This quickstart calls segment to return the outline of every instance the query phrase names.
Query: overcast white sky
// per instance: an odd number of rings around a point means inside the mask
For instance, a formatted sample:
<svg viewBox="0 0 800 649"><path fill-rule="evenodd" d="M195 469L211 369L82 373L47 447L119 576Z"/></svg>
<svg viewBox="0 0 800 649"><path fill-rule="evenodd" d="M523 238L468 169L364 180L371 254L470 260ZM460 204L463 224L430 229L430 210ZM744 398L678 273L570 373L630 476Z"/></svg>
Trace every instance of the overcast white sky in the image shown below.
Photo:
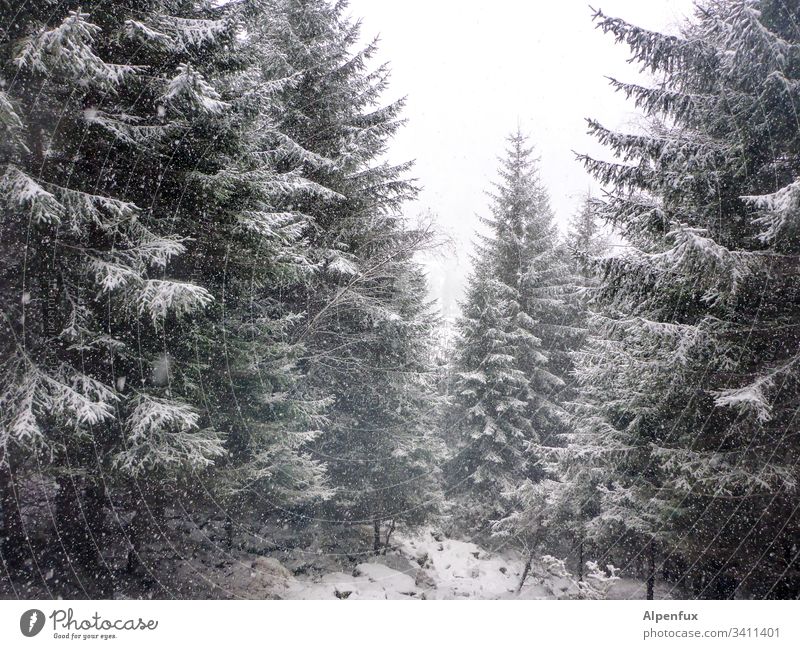
<svg viewBox="0 0 800 649"><path fill-rule="evenodd" d="M486 212L487 199L484 193L495 178L497 156L503 152L505 136L520 124L541 156L541 170L560 224L566 224L586 190L595 186L574 157L573 151L609 157L586 133L585 117L594 117L609 126L622 128L636 120L631 106L608 86L606 75L625 80L639 80L636 67L626 63L628 49L593 27L589 5L585 0L498 0L479 2L467 0L350 0L350 14L363 20L363 36L381 35L379 61L389 60L393 73L387 100L407 95L407 126L394 140L391 157L395 161L416 159L415 175L425 187L417 204L408 208L411 213L432 210L441 229L456 240L458 254L428 263L431 288L446 315L453 315L468 272L470 241L477 225L476 214ZM674 32L678 23L691 13L692 0L597 0L592 5L646 28Z"/></svg>

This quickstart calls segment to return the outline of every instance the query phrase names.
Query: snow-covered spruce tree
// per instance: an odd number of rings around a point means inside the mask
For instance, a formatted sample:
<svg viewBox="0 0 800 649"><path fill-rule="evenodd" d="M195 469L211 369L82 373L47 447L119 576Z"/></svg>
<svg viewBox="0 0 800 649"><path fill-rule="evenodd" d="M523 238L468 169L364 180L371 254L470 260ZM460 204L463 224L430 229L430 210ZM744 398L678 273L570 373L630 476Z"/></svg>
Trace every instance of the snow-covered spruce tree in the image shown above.
<svg viewBox="0 0 800 649"><path fill-rule="evenodd" d="M605 218L619 227L631 246L606 262L592 340L577 364L587 412L573 450L603 470L605 510L597 520L603 527L638 538L639 552L650 555L650 597L656 561L652 551L660 543L666 565L674 565L698 598L746 594L762 597L784 596L798 589L796 488L798 477L798 443L793 433L798 399L798 189L800 132L794 116L798 98L800 54L795 5L769 0L727 0L700 4L695 18L678 37L654 33L597 13L598 26L631 48L633 58L656 77L653 88L614 81L649 116L647 131L636 134L614 133L591 121L590 130L619 157L616 163L585 159L588 168L611 189L604 207Z"/></svg>
<svg viewBox="0 0 800 649"><path fill-rule="evenodd" d="M302 316L289 301L293 288L306 280L316 267L304 235L310 218L297 206L325 199L331 192L306 177L297 160L287 161L287 151L295 152L295 144L277 128L275 116L281 114L280 95L292 81L279 75L283 57L269 28L277 21L272 2L232 3L190 23L196 30L204 24L207 37L195 65L179 65L169 84L170 94L161 111L182 123L183 131L168 143L169 163L161 170L159 211L170 216L171 226L188 238L185 255L173 267L180 278L203 285L215 301L192 319L174 320L153 333L159 350L158 364L167 390L202 408L201 426L224 433L226 452L212 475L188 475L189 482L175 483L186 502L181 507L204 523L209 517L224 518L230 545L236 531L263 524L263 517L326 497L322 465L304 450L323 422L320 412L326 400L309 397L297 361L304 349L291 336ZM159 23L143 22L139 41L159 51L161 40L146 40ZM156 502L148 504L148 513L164 508L164 478L152 490ZM123 458L136 466L140 459L130 448ZM141 538L147 520L131 529ZM195 488L198 478L207 486L201 493Z"/></svg>
<svg viewBox="0 0 800 649"><path fill-rule="evenodd" d="M177 125L157 109L170 90L167 77L150 77L147 62L132 59L121 44L135 26L127 6L83 14L76 3L40 4L7 2L2 9L3 37L0 49L2 84L3 161L0 179L3 222L2 266L3 340L0 439L2 449L4 517L16 537L20 521L8 492L18 495L25 471L45 469L57 482L56 510L49 515L56 523L58 559L79 579L80 567L90 567L89 584L97 573L107 574L99 551L106 531L104 516L106 478L120 465L120 452L135 443L150 450L139 459L145 467L207 466L222 452L218 434L199 430L197 411L140 372L151 360L141 348L141 327L160 325L169 317L182 317L206 307L213 299L200 285L173 279L167 270L174 258L185 252L185 240L164 227L150 200L162 162L153 152ZM7 538L3 546L4 562L12 565L21 559L19 538Z"/></svg>
<svg viewBox="0 0 800 649"><path fill-rule="evenodd" d="M277 45L285 58L279 74L294 81L280 94L282 105L278 120L279 128L287 137L282 165L287 169L299 165L306 177L329 190L328 197L291 200L292 208L310 217L306 231L316 272L305 284L298 285L289 299L307 314L297 335L307 351L302 366L319 398L331 397L324 433L311 447L319 460L325 462L335 496L326 507L312 513L330 523L369 524L380 538L383 524L421 521L436 502L435 446L428 432L432 403L430 339L433 321L424 300L423 282L412 256L430 243L431 235L425 228L407 227L399 209L417 190L405 177L410 165L392 165L383 159L391 138L401 125L402 100L384 106L380 102L389 78L386 65L369 68L376 51L375 41L359 49L360 25L346 17L347 5L319 0L275 0L277 21L274 28Z"/></svg>
<svg viewBox="0 0 800 649"><path fill-rule="evenodd" d="M597 262L608 252L610 244L609 236L604 230L598 212L602 204L588 194L581 203L579 208L571 219L566 236L565 244L574 264L574 271L577 276L579 289L589 289L596 278L595 266ZM583 290L580 293L587 293Z"/></svg>
<svg viewBox="0 0 800 649"><path fill-rule="evenodd" d="M367 313L359 313L363 306L350 313L367 319L348 330L339 325L350 337L347 349L325 357L325 376L334 383L339 405L331 414L331 427L319 447L326 458L329 473L337 488L335 507L327 509L345 522L370 523L373 529L373 548L375 552L388 545L396 525L422 524L438 511L442 501L439 465L444 454L435 432L436 412L435 381L437 377L433 364L432 333L435 323L427 298L426 281L421 271L410 259L411 254L393 248L382 253L388 259L384 271L360 287L359 295L372 301Z"/></svg>
<svg viewBox="0 0 800 649"><path fill-rule="evenodd" d="M571 419L561 437L559 446L552 449L552 456L558 466L558 481L553 484L548 495L548 513L546 519L549 546L560 549L566 543L574 557L578 580L582 579L585 572L585 559L598 551L587 531L587 525L600 511L600 496L598 487L602 482L602 471L574 453L562 450L573 441L572 432L582 424L583 409L574 388L564 405L571 413ZM585 345L588 334L588 311L599 283L598 271L610 249L609 239L597 215L598 202L587 195L571 220L565 242L572 264L574 298L580 306L573 326L584 330L576 340L574 354Z"/></svg>
<svg viewBox="0 0 800 649"><path fill-rule="evenodd" d="M10 161L4 171L5 222L3 302L9 331L3 401L4 517L14 537L4 544L8 557L18 562L22 521L13 516L18 462L44 462L59 482L57 521L67 561L79 554L81 563L99 563L100 537L108 531L126 536L130 546L128 570L139 567L140 540L157 538L165 502L189 491L183 510L200 509L204 495L189 483L198 480L227 494L255 494L272 508L320 496L321 466L299 450L316 426L317 405L297 393L296 347L286 341L295 317L282 306L281 288L309 271L302 240L303 215L274 207L297 193L316 191L298 170L276 171L282 139L263 116L273 114L271 91L282 80L264 76L258 44L240 35L269 9L262 3L239 3L220 10L207 3L154 3L83 13L27 15L6 45L6 77L16 81L3 88L4 125L14 137L5 141ZM226 471L215 480L197 473L219 459L227 436ZM117 511L134 511L133 520L103 516L107 499Z"/></svg>
<svg viewBox="0 0 800 649"><path fill-rule="evenodd" d="M539 178L536 162L524 136L518 132L508 138L509 147L500 167L500 179L492 196L491 217L484 219L490 233L480 239L474 258L474 268L458 325L455 365L456 377L454 391L461 442L450 464L449 479L454 491L461 494L471 534L493 533L524 549L529 557L542 538L542 517L544 513L545 480L552 477L540 448L554 445L564 423L563 399L569 365L568 352L581 331L573 325L576 310L570 294L572 284L566 256L559 240L547 194Z"/></svg>

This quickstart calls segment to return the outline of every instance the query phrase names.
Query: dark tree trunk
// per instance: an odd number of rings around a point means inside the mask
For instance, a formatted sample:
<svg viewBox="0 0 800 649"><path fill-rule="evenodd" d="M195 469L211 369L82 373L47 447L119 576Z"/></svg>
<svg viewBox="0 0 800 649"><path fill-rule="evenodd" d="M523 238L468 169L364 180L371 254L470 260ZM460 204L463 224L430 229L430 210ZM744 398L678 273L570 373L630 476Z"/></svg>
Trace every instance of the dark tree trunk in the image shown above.
<svg viewBox="0 0 800 649"><path fill-rule="evenodd" d="M89 483L83 490L81 482L67 477L58 480L59 490L56 500L56 530L62 551L66 554L66 559L73 567L86 575L86 582L99 597L109 597L113 591L113 582L111 573L99 551L105 533L103 508L105 504L105 491L101 484Z"/></svg>
<svg viewBox="0 0 800 649"><path fill-rule="evenodd" d="M584 541L582 537L579 542L578 551L578 566L577 573L579 582L583 580L584 560Z"/></svg>
<svg viewBox="0 0 800 649"><path fill-rule="evenodd" d="M232 550L233 546L233 522L232 517L230 511L227 511L224 525L226 541L226 546L228 550Z"/></svg>
<svg viewBox="0 0 800 649"><path fill-rule="evenodd" d="M125 571L129 575L133 575L137 573L142 566L140 556L141 544L143 536L143 528L144 522L141 510L138 506L127 528L127 538L129 546Z"/></svg>
<svg viewBox="0 0 800 649"><path fill-rule="evenodd" d="M142 558L146 541L158 538L161 533L158 529L164 518L164 511L166 496L159 487L143 490L134 504L134 515L128 528L128 539L129 547L126 572L131 575L138 575L145 582L150 583L148 567Z"/></svg>
<svg viewBox="0 0 800 649"><path fill-rule="evenodd" d="M396 525L395 519L392 519L388 528L386 535L384 546L384 551L388 550L389 546L390 539L392 534L395 529L395 523Z"/></svg>
<svg viewBox="0 0 800 649"><path fill-rule="evenodd" d="M225 539L225 545L228 550L233 550L235 538L235 533L237 526L236 521L241 520L241 513L244 508L244 503L240 495L233 493L225 502L225 519L223 524L223 528Z"/></svg>
<svg viewBox="0 0 800 649"><path fill-rule="evenodd" d="M87 551L88 566L94 570L93 580L101 597L109 598L113 595L114 587L114 581L112 572L101 553L101 548L106 546L108 536L106 527L105 512L107 496L103 482L98 480L92 480L87 485L84 491L85 513L86 526L88 533L87 542L90 546Z"/></svg>
<svg viewBox="0 0 800 649"><path fill-rule="evenodd" d="M10 463L10 458L4 458L0 452L0 508L3 518L3 526L0 530L0 557L6 569L10 571L16 571L22 568L26 554L26 538L23 521L20 513L18 493L14 477L14 470Z"/></svg>
<svg viewBox="0 0 800 649"><path fill-rule="evenodd" d="M374 519L373 524L374 535L373 544L373 548L375 555L379 554L381 547L381 524L378 519Z"/></svg>
<svg viewBox="0 0 800 649"><path fill-rule="evenodd" d="M647 558L647 593L646 600L654 600L654 589L656 572L655 557L656 550L655 547L655 542L651 540L649 544Z"/></svg>
<svg viewBox="0 0 800 649"><path fill-rule="evenodd" d="M527 578L531 568L534 555L532 551L528 556L527 560L525 564L524 569L519 582L518 587L516 592L519 594Z"/></svg>
<svg viewBox="0 0 800 649"><path fill-rule="evenodd" d="M85 528L82 520L80 498L80 488L78 483L67 477L59 477L58 482L58 492L55 499L56 511L55 526L60 548L67 556L67 561L83 563L79 560L85 551Z"/></svg>

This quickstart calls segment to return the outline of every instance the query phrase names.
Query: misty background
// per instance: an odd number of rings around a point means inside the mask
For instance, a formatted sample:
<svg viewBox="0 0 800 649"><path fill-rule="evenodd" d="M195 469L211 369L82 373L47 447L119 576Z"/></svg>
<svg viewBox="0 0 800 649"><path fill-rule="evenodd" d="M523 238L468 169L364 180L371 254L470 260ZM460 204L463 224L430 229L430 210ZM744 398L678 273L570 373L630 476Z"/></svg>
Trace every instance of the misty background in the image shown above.
<svg viewBox="0 0 800 649"><path fill-rule="evenodd" d="M469 270L472 237L480 225L477 214L486 214L488 201L485 193L496 178L497 157L503 153L505 137L519 125L537 147L544 184L548 188L558 223L563 231L584 195L599 188L575 159L574 152L587 153L602 159L610 155L586 132L585 119L590 116L613 129L636 129L637 117L628 101L609 86L607 76L629 81L640 79L638 68L627 63L627 49L594 27L591 7L582 0L566 0L556 4L497 0L493 2L455 2L351 0L350 15L362 18L364 40L380 36L378 62L391 61L392 81L386 101L406 96L406 127L394 138L389 155L393 161L416 160L414 174L424 189L416 203L408 208L409 217L431 211L440 230L455 244L442 253L426 258L430 288L446 320L456 316ZM607 0L594 7L646 28L675 34L681 21L692 13L692 0Z"/></svg>

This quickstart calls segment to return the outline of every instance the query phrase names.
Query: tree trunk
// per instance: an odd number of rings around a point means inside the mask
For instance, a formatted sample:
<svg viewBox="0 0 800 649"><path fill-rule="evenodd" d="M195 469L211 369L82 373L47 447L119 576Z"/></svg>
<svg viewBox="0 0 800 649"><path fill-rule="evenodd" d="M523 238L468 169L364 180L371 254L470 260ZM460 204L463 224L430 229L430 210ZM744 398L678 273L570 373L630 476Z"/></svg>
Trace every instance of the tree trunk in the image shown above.
<svg viewBox="0 0 800 649"><path fill-rule="evenodd" d="M532 551L528 557L516 592L519 594L526 580L531 568L534 555Z"/></svg>
<svg viewBox="0 0 800 649"><path fill-rule="evenodd" d="M143 536L143 522L140 508L137 507L127 529L127 538L129 546L125 571L128 575L135 575L142 565L139 554L141 546L141 540Z"/></svg>
<svg viewBox="0 0 800 649"><path fill-rule="evenodd" d="M105 509L107 496L104 484L101 480L92 480L86 486L84 491L85 513L85 523L87 530L87 561L89 566L95 570L93 580L102 599L113 597L114 581L112 572L99 550L106 545L107 533L105 518Z"/></svg>
<svg viewBox="0 0 800 649"><path fill-rule="evenodd" d="M577 568L578 581L583 581L584 559L584 541L582 537L579 542L578 553L578 570Z"/></svg>
<svg viewBox="0 0 800 649"><path fill-rule="evenodd" d="M159 524L163 522L166 497L159 487L144 489L139 495L139 499L134 504L135 512L128 529L128 541L130 545L126 570L127 574L134 575L138 573L144 585L152 585L152 574L150 569L142 559L142 555L146 540L157 540L160 536Z"/></svg>
<svg viewBox="0 0 800 649"><path fill-rule="evenodd" d="M55 499L56 509L56 530L60 548L67 556L68 561L83 565L87 556L86 529L83 523L80 487L77 481L66 477L59 477L58 482L58 493Z"/></svg>
<svg viewBox="0 0 800 649"><path fill-rule="evenodd" d="M224 526L225 533L226 539L226 546L229 551L233 549L233 521L231 516L230 511L227 511Z"/></svg>
<svg viewBox="0 0 800 649"><path fill-rule="evenodd" d="M374 519L373 523L374 535L373 547L375 555L379 554L381 546L381 536L380 532L381 528L381 524L378 519Z"/></svg>
<svg viewBox="0 0 800 649"><path fill-rule="evenodd" d="M0 508L3 518L3 527L0 531L0 558L6 570L18 571L23 566L25 557L26 536L24 530L24 524L20 512L18 494L14 478L14 471L10 464L10 458L4 458L0 453Z"/></svg>
<svg viewBox="0 0 800 649"><path fill-rule="evenodd" d="M388 528L386 535L384 546L384 552L389 549L389 544L391 536L395 528L395 519L392 519Z"/></svg>
<svg viewBox="0 0 800 649"><path fill-rule="evenodd" d="M647 569L647 593L646 600L654 600L654 589L656 572L655 559L655 543L652 539L649 545L647 559L648 564Z"/></svg>
<svg viewBox="0 0 800 649"><path fill-rule="evenodd" d="M224 523L225 541L226 546L229 551L233 549L235 537L235 533L237 526L235 522L241 519L240 515L244 506L241 496L237 494L232 494L225 502L225 519Z"/></svg>
<svg viewBox="0 0 800 649"><path fill-rule="evenodd" d="M58 480L59 490L56 500L56 530L61 549L65 553L67 562L75 568L79 568L88 577L87 582L99 597L108 597L113 591L112 577L109 569L99 551L99 546L104 536L104 521L103 508L105 504L105 491L101 484L88 484L84 490L80 482L69 477L64 477Z"/></svg>

